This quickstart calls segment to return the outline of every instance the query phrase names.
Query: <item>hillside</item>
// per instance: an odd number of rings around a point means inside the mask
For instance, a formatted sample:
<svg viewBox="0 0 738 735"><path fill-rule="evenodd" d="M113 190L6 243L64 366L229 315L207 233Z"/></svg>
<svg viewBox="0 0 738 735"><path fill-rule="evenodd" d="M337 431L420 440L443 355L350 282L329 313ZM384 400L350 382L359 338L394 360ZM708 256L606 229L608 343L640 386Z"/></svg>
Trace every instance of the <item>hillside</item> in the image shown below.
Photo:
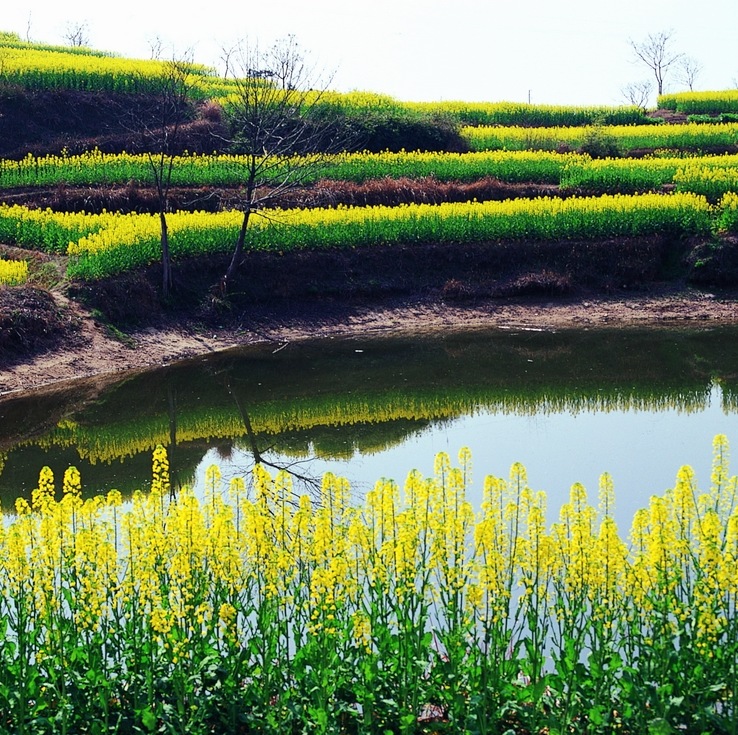
<svg viewBox="0 0 738 735"><path fill-rule="evenodd" d="M26 284L0 288L0 346L4 373L20 376L29 360L39 368L61 352L77 355L67 367L70 375L149 363L250 340L341 331L463 324L526 324L526 313L536 328L642 322L725 320L733 317L733 291L738 285L738 260L732 204L708 204L733 191L735 123L709 116L698 125L674 104L663 110L548 108L510 104L414 106L378 96L332 96L319 115L323 141L342 140L357 152L326 168L324 175L289 186L275 199L262 181L270 206L327 217L330 212L379 217L378 223L333 236L329 225L309 225L296 246L288 229L278 243L257 221L241 269L221 288L236 232L213 234L213 249L205 258L189 245L173 261L171 294L161 293L162 266L155 256L137 256L136 265L103 269L89 255L93 275L81 275L79 257L66 252L67 243L91 237L129 213L141 226L160 210L161 193L146 176L146 154L165 138L178 181L167 190L166 211L221 218L244 194L233 174L242 165L229 106L202 93L183 100L160 128L161 97L158 91L119 91L121 76L73 76L75 60L63 76L6 77L0 85L0 202L9 205L0 221L0 261L28 263ZM467 209L457 224L413 219L388 239L382 234L392 220L430 204L423 217L435 217L453 202ZM672 214L648 212L672 201L685 203ZM733 115L730 95L719 104L712 114ZM85 213L71 231L63 213ZM225 82L204 77L203 88L220 89ZM6 383L0 390L22 387L26 374ZM500 203L484 215L472 214L485 202ZM303 125L298 116L291 118L287 134ZM475 220L480 234L457 228ZM367 235L376 229L377 241L368 248ZM150 340L152 332L180 336ZM132 173L115 173L125 160ZM121 361L129 345L140 347ZM684 156L695 162L684 171ZM217 220L201 220L207 230Z"/></svg>

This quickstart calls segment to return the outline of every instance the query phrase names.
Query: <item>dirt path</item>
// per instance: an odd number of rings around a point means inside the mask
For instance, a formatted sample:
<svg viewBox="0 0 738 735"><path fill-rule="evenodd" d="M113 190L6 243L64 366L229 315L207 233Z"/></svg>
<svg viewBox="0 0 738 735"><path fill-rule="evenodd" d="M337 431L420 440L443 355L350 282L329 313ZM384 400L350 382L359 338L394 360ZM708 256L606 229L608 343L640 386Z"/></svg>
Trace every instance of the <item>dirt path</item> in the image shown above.
<svg viewBox="0 0 738 735"><path fill-rule="evenodd" d="M452 304L434 301L408 300L369 305L296 305L278 310L255 309L237 328L218 328L205 332L175 325L141 331L120 337L113 336L71 302L66 302L70 309L78 311L82 323L81 332L68 346L46 352L26 361L0 367L0 394L32 390L61 381L152 367L234 346L267 341L282 343L303 339L336 336L373 336L402 332L415 333L484 328L553 330L568 329L619 328L640 325L704 328L724 323L738 323L738 294L719 295L693 290L667 291L662 293L563 300L521 300L477 302L473 304Z"/></svg>

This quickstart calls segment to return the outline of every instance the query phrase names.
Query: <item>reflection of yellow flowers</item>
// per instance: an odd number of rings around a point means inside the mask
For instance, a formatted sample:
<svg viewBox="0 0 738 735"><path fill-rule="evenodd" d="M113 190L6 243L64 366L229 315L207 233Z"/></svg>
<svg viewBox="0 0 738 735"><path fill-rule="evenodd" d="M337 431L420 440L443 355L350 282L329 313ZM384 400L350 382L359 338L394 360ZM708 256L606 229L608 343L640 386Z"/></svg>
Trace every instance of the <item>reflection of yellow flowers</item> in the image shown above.
<svg viewBox="0 0 738 735"><path fill-rule="evenodd" d="M153 459L153 472L152 493L165 494L169 492L170 486L168 457L167 459L166 450L160 445L154 450Z"/></svg>
<svg viewBox="0 0 738 735"><path fill-rule="evenodd" d="M512 412L529 415L559 411L567 412L659 409L670 408L686 413L705 407L705 392L701 390L689 391L685 389L657 399L640 396L636 393L618 392L605 397L599 392L533 397L508 392L464 391L457 395L433 394L374 395L370 397L343 394L337 399L294 399L287 408L282 400L252 404L251 422L255 432L272 435L324 425L341 426L419 419L432 420L452 418L471 412L486 411L507 414ZM128 422L95 428L64 420L46 437L33 439L33 444L42 447L74 447L79 455L93 464L127 458L143 452L150 453L159 444L166 445L170 438L167 421L158 416L154 418L133 418ZM183 411L178 420L177 440L183 442L202 439L225 438L233 439L238 447L244 442L243 420L235 409L209 407L205 410Z"/></svg>

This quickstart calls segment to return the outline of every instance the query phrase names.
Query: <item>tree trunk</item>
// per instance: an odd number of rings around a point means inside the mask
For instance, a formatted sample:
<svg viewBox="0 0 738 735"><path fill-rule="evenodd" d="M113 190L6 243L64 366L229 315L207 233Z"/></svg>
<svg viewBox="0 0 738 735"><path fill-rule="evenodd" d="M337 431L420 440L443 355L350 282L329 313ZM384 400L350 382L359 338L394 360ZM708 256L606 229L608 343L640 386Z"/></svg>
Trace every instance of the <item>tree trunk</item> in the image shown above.
<svg viewBox="0 0 738 735"><path fill-rule="evenodd" d="M243 212L243 218L242 223L232 258L229 265L223 280L224 284L224 290L227 290L227 284L235 273L239 266L242 258L249 220L251 211L249 207L246 207Z"/></svg>
<svg viewBox="0 0 738 735"><path fill-rule="evenodd" d="M172 280L171 265L166 214L164 211L160 211L159 216L160 220L161 232L162 266L162 292L164 298L168 298L172 288Z"/></svg>

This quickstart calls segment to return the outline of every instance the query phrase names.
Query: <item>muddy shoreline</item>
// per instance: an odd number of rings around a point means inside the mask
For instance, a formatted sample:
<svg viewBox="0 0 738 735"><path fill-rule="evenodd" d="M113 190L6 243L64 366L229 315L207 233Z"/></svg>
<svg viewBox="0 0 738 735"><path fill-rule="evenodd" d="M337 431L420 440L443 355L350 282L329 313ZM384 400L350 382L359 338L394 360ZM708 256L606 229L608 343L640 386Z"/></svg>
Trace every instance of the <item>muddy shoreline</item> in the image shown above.
<svg viewBox="0 0 738 735"><path fill-rule="evenodd" d="M299 340L338 337L369 339L392 334L491 329L534 330L657 328L706 329L725 324L738 324L738 290L721 292L666 286L608 296L581 294L576 297L490 299L456 303L425 297L325 302L293 302L279 306L257 306L226 326L171 322L117 335L85 313L77 302L68 301L68 308L77 312L79 327L73 338L66 339L49 350L27 357L0 356L0 399L96 376L101 379L117 379L129 371L138 371L242 345L273 342L275 347Z"/></svg>

